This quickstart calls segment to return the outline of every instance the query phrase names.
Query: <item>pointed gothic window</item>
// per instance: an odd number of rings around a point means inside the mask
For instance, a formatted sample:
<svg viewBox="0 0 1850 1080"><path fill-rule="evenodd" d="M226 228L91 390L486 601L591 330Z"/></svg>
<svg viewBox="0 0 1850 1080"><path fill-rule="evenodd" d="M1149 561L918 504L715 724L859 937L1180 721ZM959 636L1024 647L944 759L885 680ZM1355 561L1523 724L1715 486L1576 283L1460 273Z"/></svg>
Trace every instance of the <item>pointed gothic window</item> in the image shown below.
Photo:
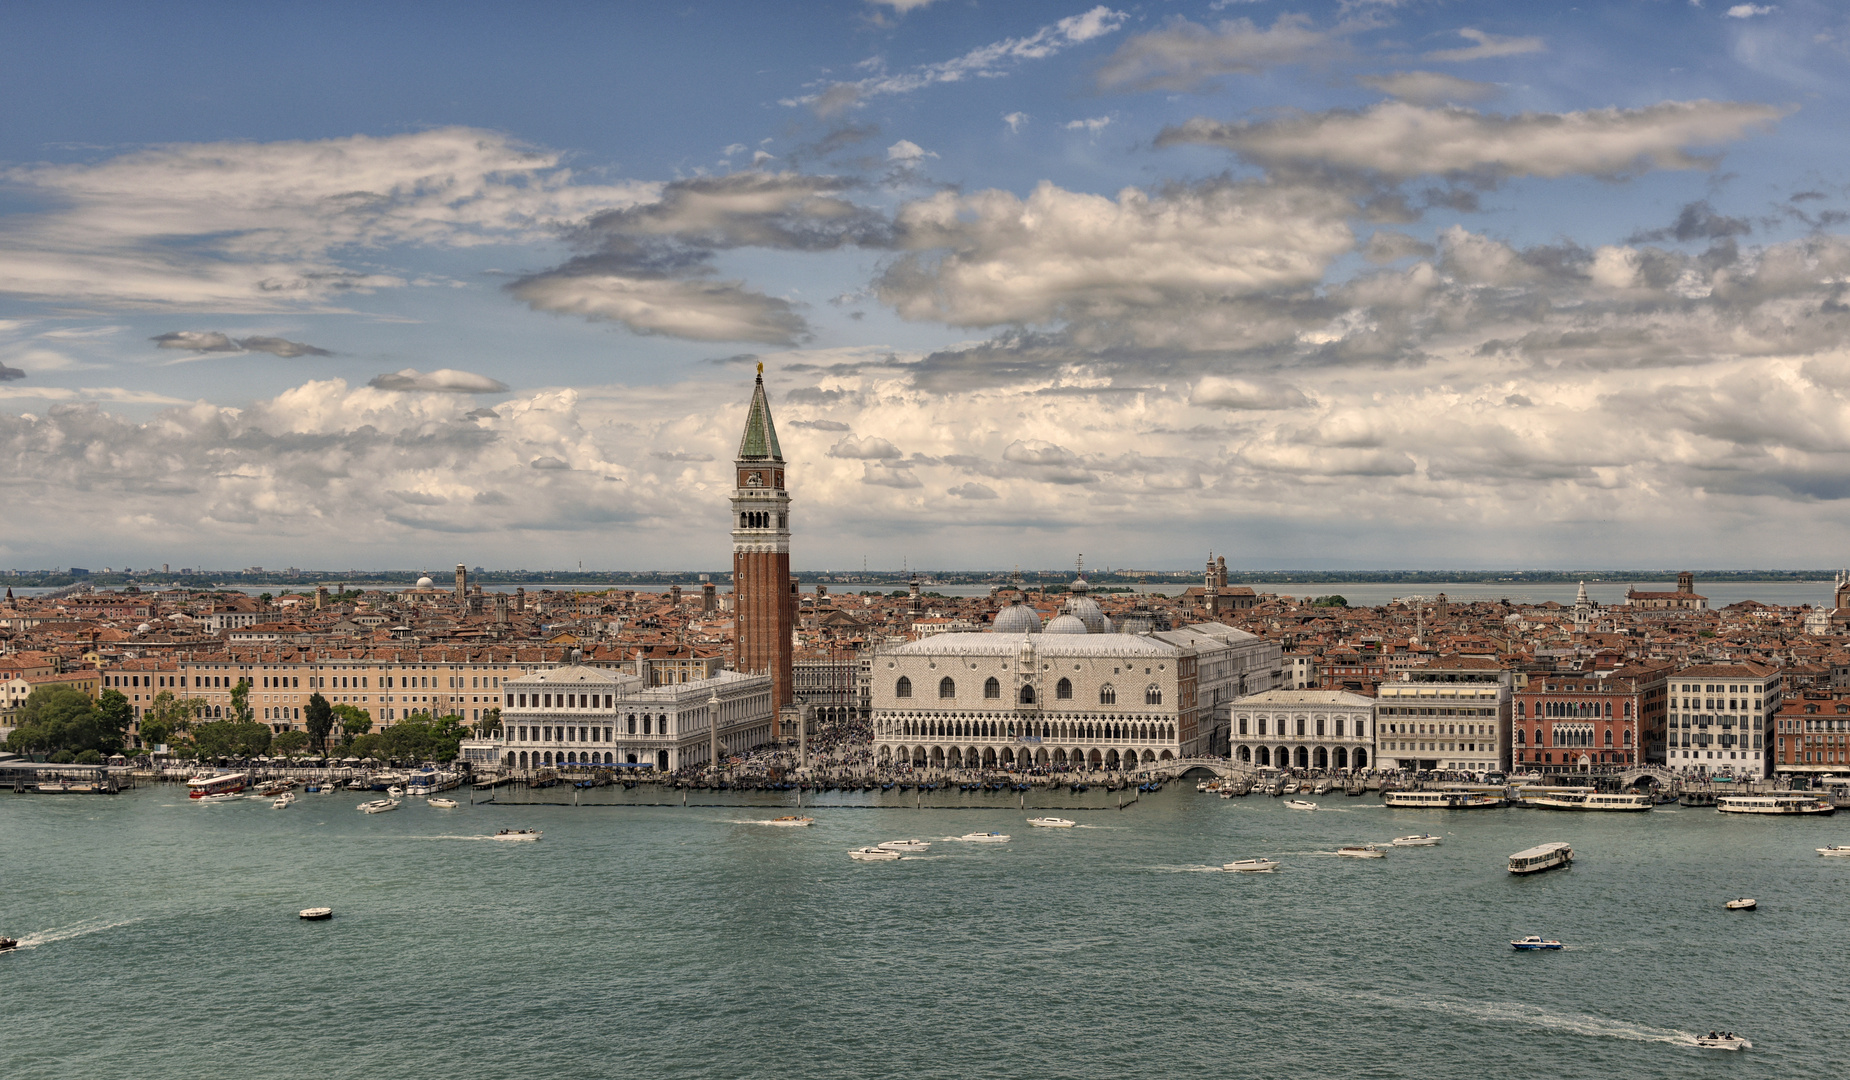
<svg viewBox="0 0 1850 1080"><path fill-rule="evenodd" d="M1106 684L1101 687L1099 693L1099 703L1103 705L1110 705L1116 703L1115 689L1112 685Z"/></svg>
<svg viewBox="0 0 1850 1080"><path fill-rule="evenodd" d="M947 676L941 679L938 690L940 699L954 699L956 695L955 683L953 679Z"/></svg>
<svg viewBox="0 0 1850 1080"><path fill-rule="evenodd" d="M1058 682L1056 686L1056 698L1062 700L1070 700L1073 696L1072 682L1068 679L1063 677Z"/></svg>
<svg viewBox="0 0 1850 1080"><path fill-rule="evenodd" d="M1161 687L1155 684L1151 684L1146 689L1145 700L1146 704L1157 705L1162 704L1163 693Z"/></svg>
<svg viewBox="0 0 1850 1080"><path fill-rule="evenodd" d="M912 695L912 685L908 677L901 676L896 683L895 694L897 698L910 698Z"/></svg>
<svg viewBox="0 0 1850 1080"><path fill-rule="evenodd" d="M998 699L1001 697L999 681L993 677L989 677L984 684L984 699Z"/></svg>
<svg viewBox="0 0 1850 1080"><path fill-rule="evenodd" d="M1031 685L1023 685L1020 689L1018 699L1020 704L1034 704L1036 700L1034 689Z"/></svg>

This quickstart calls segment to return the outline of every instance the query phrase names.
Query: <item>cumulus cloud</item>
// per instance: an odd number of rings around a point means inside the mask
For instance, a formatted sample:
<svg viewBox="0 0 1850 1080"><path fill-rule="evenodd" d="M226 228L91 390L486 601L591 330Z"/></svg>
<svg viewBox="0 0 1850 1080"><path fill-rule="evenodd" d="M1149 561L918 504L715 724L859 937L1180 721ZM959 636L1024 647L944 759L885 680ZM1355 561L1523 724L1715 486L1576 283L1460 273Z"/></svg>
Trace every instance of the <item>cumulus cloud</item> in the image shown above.
<svg viewBox="0 0 1850 1080"><path fill-rule="evenodd" d="M863 463L862 483L899 489L914 489L922 487L923 483L913 472L909 465L894 463L877 463L871 461Z"/></svg>
<svg viewBox="0 0 1850 1080"><path fill-rule="evenodd" d="M1425 53L1425 59L1446 62L1460 62L1517 55L1545 51L1546 47L1541 37L1504 37L1491 34L1472 28L1463 28L1458 31L1458 35L1476 43L1470 46Z"/></svg>
<svg viewBox="0 0 1850 1080"><path fill-rule="evenodd" d="M993 500L999 498L998 494L987 485L975 482L968 482L947 489L947 494L957 498L968 500Z"/></svg>
<svg viewBox="0 0 1850 1080"><path fill-rule="evenodd" d="M886 154L888 161L904 164L916 164L927 158L935 158L939 156L936 152L926 151L913 141L901 139L888 148Z"/></svg>
<svg viewBox="0 0 1850 1080"><path fill-rule="evenodd" d="M1433 246L1405 233L1392 230L1379 230L1372 234L1362 249L1362 255L1372 263L1383 264L1396 261L1409 256L1430 257L1436 252Z"/></svg>
<svg viewBox="0 0 1850 1080"><path fill-rule="evenodd" d="M1676 220L1669 227L1651 230L1641 230L1628 239L1627 243L1640 243L1671 240L1686 242L1698 240L1721 240L1750 233L1753 229L1745 219L1725 216L1717 213L1705 199L1687 204L1681 209Z"/></svg>
<svg viewBox="0 0 1850 1080"><path fill-rule="evenodd" d="M1769 14L1778 9L1773 5L1763 5L1747 3L1733 5L1727 9L1726 13L1728 17L1739 19L1746 19Z"/></svg>
<svg viewBox="0 0 1850 1080"><path fill-rule="evenodd" d="M221 332L177 331L157 335L152 338L158 348L189 351L200 354L250 352L263 352L284 358L295 358L305 356L333 356L331 351L307 344L270 336L257 335L234 339Z"/></svg>
<svg viewBox="0 0 1850 1080"><path fill-rule="evenodd" d="M552 471L563 470L570 470L571 466L565 461L555 456L542 456L532 460L529 465L531 469Z"/></svg>
<svg viewBox="0 0 1850 1080"><path fill-rule="evenodd" d="M372 388L391 391L416 391L462 393L501 393L509 389L505 384L482 375L451 369L439 369L424 374L410 367L394 373L378 375L367 384Z"/></svg>
<svg viewBox="0 0 1850 1080"><path fill-rule="evenodd" d="M1094 79L1100 90L1205 92L1216 87L1224 75L1255 74L1281 66L1334 57L1346 51L1340 31L1318 30L1305 15L1282 14L1266 29L1245 18L1226 20L1211 28L1178 17L1161 29L1127 39L1100 67Z"/></svg>
<svg viewBox="0 0 1850 1080"><path fill-rule="evenodd" d="M1112 122L1112 118L1108 116L1102 116L1093 118L1080 119L1067 122L1064 126L1066 130L1082 130L1092 133L1100 131Z"/></svg>
<svg viewBox="0 0 1850 1080"><path fill-rule="evenodd" d="M1192 404L1208 408L1234 410L1270 410L1302 408L1314 404L1300 389L1286 384L1210 376L1200 379L1189 398Z"/></svg>
<svg viewBox="0 0 1850 1080"><path fill-rule="evenodd" d="M1696 152L1765 130L1791 110L1759 104L1696 100L1629 109L1608 108L1566 113L1489 114L1463 108L1428 108L1396 101L1357 110L1334 110L1261 121L1227 123L1200 118L1164 130L1156 139L1159 146L1193 143L1221 146L1260 166L1277 169L1331 167L1398 180L1427 175L1475 174L1492 177L1589 175L1620 178L1650 169L1710 168L1714 159Z"/></svg>
<svg viewBox="0 0 1850 1080"><path fill-rule="evenodd" d="M785 345L796 344L808 331L807 323L790 302L749 289L740 281L691 281L603 267L595 260L583 260L509 284L510 293L537 310L580 316L590 320L620 322L635 333L708 341L748 341Z"/></svg>
<svg viewBox="0 0 1850 1080"><path fill-rule="evenodd" d="M831 457L855 459L896 459L903 456L900 450L888 440L875 436L870 436L864 439L849 435L830 447L828 452Z"/></svg>
<svg viewBox="0 0 1850 1080"><path fill-rule="evenodd" d="M1499 96L1503 89L1495 84L1464 79L1440 73L1423 71L1406 71L1377 75L1358 76L1356 83L1415 105L1470 104Z"/></svg>
<svg viewBox="0 0 1850 1080"><path fill-rule="evenodd" d="M1085 12L1053 22L1024 37L1003 39L977 48L950 60L924 65L897 73L881 73L860 80L834 83L812 93L779 100L782 105L811 107L819 116L830 117L870 97L912 93L934 85L1005 76L1019 62L1045 58L1116 31L1123 25L1127 14L1099 5Z"/></svg>
<svg viewBox="0 0 1850 1080"><path fill-rule="evenodd" d="M287 142L174 144L123 154L94 164L17 166L0 172L0 183L50 209L20 210L0 218L0 292L33 299L121 308L263 311L327 307L346 295L407 285L406 277L378 269L377 250L397 245L454 247L542 239L561 223L649 197L654 184L580 184L556 154L523 147L496 133L458 127L404 135Z"/></svg>
<svg viewBox="0 0 1850 1080"><path fill-rule="evenodd" d="M1011 133L1018 133L1032 118L1025 112L1016 111L1006 114L1001 118L1009 128Z"/></svg>

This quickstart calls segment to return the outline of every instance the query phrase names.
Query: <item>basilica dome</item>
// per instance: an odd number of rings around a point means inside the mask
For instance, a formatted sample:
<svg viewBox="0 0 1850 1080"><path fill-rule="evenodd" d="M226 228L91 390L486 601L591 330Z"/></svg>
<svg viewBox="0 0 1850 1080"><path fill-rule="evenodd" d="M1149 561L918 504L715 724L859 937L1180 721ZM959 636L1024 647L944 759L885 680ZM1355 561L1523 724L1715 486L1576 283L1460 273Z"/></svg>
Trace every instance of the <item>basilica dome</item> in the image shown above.
<svg viewBox="0 0 1850 1080"><path fill-rule="evenodd" d="M1043 632L1050 635L1057 634L1070 634L1083 635L1091 632L1084 621L1071 614L1062 614L1049 622Z"/></svg>
<svg viewBox="0 0 1850 1080"><path fill-rule="evenodd" d="M435 586L431 577L425 576L418 579L415 587L419 589L429 589Z"/></svg>
<svg viewBox="0 0 1850 1080"><path fill-rule="evenodd" d="M1041 617L1032 607L1024 603L1017 602L1000 611L994 619L993 630L998 633L1039 633L1042 629Z"/></svg>
<svg viewBox="0 0 1850 1080"><path fill-rule="evenodd" d="M1110 621L1098 603L1082 593L1067 602L1064 609L1065 613L1077 618L1085 625L1088 633L1108 633L1111 629Z"/></svg>

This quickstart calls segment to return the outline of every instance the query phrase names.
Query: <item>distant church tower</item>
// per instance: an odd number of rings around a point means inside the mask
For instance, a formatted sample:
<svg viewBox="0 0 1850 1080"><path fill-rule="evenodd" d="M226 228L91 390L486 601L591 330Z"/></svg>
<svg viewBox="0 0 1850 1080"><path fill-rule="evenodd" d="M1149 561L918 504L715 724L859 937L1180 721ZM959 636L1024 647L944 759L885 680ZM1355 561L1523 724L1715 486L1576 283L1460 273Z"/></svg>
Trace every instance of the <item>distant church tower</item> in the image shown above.
<svg viewBox="0 0 1850 1080"><path fill-rule="evenodd" d="M766 397L760 366L736 462L732 500L736 645L735 669L743 672L768 673L773 677L773 715L793 701L794 602L790 591L789 522L789 496L785 484L785 467ZM781 736L774 718L773 737Z"/></svg>

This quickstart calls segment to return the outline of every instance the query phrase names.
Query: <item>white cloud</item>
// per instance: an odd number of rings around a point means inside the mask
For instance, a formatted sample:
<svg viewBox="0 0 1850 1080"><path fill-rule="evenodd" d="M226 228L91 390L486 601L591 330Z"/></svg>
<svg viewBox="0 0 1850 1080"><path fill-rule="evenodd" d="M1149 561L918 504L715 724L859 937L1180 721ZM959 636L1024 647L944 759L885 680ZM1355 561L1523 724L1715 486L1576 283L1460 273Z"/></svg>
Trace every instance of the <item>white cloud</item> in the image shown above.
<svg viewBox="0 0 1850 1080"><path fill-rule="evenodd" d="M806 333L806 323L789 302L748 289L739 281L682 280L593 268L582 270L562 270L535 276L510 285L511 294L538 310L576 315L592 320L621 322L636 333L708 341L745 341L792 345Z"/></svg>
<svg viewBox="0 0 1850 1080"><path fill-rule="evenodd" d="M1092 133L1100 131L1112 122L1112 118L1108 116L1069 121L1063 126L1068 130L1082 130Z"/></svg>
<svg viewBox="0 0 1850 1080"><path fill-rule="evenodd" d="M271 336L255 335L234 339L221 332L177 331L157 335L152 338L158 349L187 351L199 354L253 352L265 352L283 358L293 358L305 356L332 356L331 351L311 345Z"/></svg>
<svg viewBox="0 0 1850 1080"><path fill-rule="evenodd" d="M1726 13L1728 17L1739 19L1745 19L1772 13L1777 9L1775 5L1739 4L1729 7Z"/></svg>
<svg viewBox="0 0 1850 1080"><path fill-rule="evenodd" d="M1490 99L1501 94L1502 88L1495 84L1472 81L1436 72L1407 71L1369 76L1357 76L1357 83L1401 100L1418 105L1467 104Z"/></svg>
<svg viewBox="0 0 1850 1080"><path fill-rule="evenodd" d="M1348 30L1318 30L1305 15L1282 14L1265 30L1245 18L1223 21L1212 29L1178 17L1162 29L1130 38L1102 64L1095 78L1099 89L1129 91L1164 90L1194 92L1211 90L1224 75L1255 74L1277 67L1322 59L1331 59L1347 51L1342 39Z"/></svg>
<svg viewBox="0 0 1850 1080"><path fill-rule="evenodd" d="M1459 36L1477 43L1471 46L1425 53L1424 59L1446 62L1460 62L1546 51L1546 45L1540 37L1502 37L1471 28L1463 28L1458 31Z"/></svg>
<svg viewBox="0 0 1850 1080"><path fill-rule="evenodd" d="M426 391L460 393L500 393L509 390L505 384L482 375L451 369L438 369L425 374L408 367L395 373L376 376L367 385L376 389L396 391Z"/></svg>
<svg viewBox="0 0 1850 1080"><path fill-rule="evenodd" d="M1207 408L1234 410L1270 410L1304 408L1313 404L1312 400L1296 387L1280 383L1209 376L1201 379L1195 386L1190 396L1191 404Z"/></svg>
<svg viewBox="0 0 1850 1080"><path fill-rule="evenodd" d="M849 435L830 447L828 453L830 457L856 459L896 459L902 457L901 451L888 440L875 436L870 436L864 439Z"/></svg>
<svg viewBox="0 0 1850 1080"><path fill-rule="evenodd" d="M1623 176L1649 169L1695 169L1714 164L1698 152L1766 129L1791 110L1760 104L1697 100L1665 103L1636 109L1607 108L1565 113L1489 114L1462 108L1425 108L1402 102L1384 102L1359 111L1337 110L1255 122L1226 123L1198 118L1159 134L1156 144L1203 143L1223 146L1258 164L1274 169L1315 164L1374 173L1396 179L1457 173L1559 177L1570 175Z"/></svg>
<svg viewBox="0 0 1850 1080"><path fill-rule="evenodd" d="M1009 128L1011 133L1018 133L1031 119L1028 113L1017 111L1006 114L1001 118Z"/></svg>
<svg viewBox="0 0 1850 1080"><path fill-rule="evenodd" d="M905 14L928 6L936 0L867 0L871 4L888 7L900 14Z"/></svg>
<svg viewBox="0 0 1850 1080"><path fill-rule="evenodd" d="M887 160L900 163L911 164L919 162L926 158L936 158L940 156L935 152L927 151L914 142L902 139L895 143L887 149Z"/></svg>
<svg viewBox="0 0 1850 1080"><path fill-rule="evenodd" d="M404 286L405 277L377 269L381 251L397 245L457 246L543 239L559 224L646 198L656 189L650 184L581 185L555 154L529 150L496 133L452 127L409 135L266 143L174 144L112 157L97 164L17 166L0 173L0 182L29 198L53 203L51 210L18 211L0 219L0 291L32 299L123 308L259 311L326 307L347 294Z"/></svg>

